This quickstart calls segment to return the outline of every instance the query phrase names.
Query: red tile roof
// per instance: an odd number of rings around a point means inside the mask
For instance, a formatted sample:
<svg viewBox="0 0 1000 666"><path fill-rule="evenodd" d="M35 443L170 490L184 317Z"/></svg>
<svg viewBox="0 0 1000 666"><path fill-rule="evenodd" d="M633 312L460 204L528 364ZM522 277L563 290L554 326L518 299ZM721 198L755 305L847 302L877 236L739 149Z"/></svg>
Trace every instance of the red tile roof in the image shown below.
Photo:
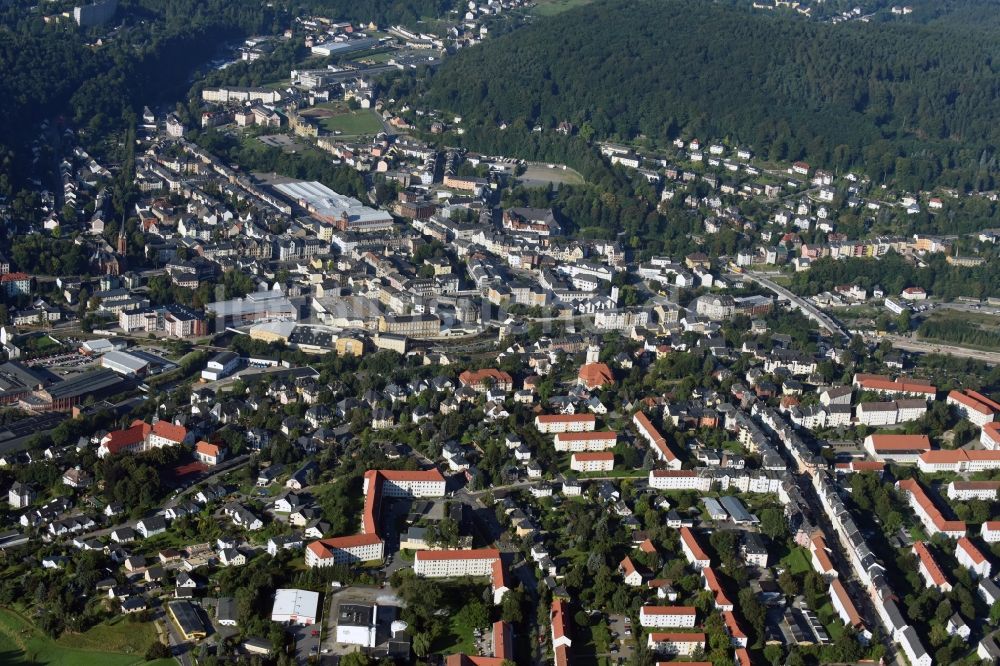
<svg viewBox="0 0 1000 666"><path fill-rule="evenodd" d="M359 534L325 539L312 542L306 547L310 550L317 556L324 559L332 557L334 550L373 545L377 544L381 542L381 538L373 534Z"/></svg>
<svg viewBox="0 0 1000 666"><path fill-rule="evenodd" d="M1000 490L1000 481L968 481L956 480L952 482L952 484L956 490Z"/></svg>
<svg viewBox="0 0 1000 666"><path fill-rule="evenodd" d="M707 567L702 570L702 575L705 580L705 584L709 591L713 592L715 600L716 606L728 607L733 606L732 602L727 596L715 571L712 567Z"/></svg>
<svg viewBox="0 0 1000 666"><path fill-rule="evenodd" d="M697 615L697 609L692 606L666 606L646 605L641 608L641 612L646 615L659 615L682 616Z"/></svg>
<svg viewBox="0 0 1000 666"><path fill-rule="evenodd" d="M553 636L557 640L564 637L568 637L568 625L566 603L561 599L556 599L552 601L550 615L551 613L551 623Z"/></svg>
<svg viewBox="0 0 1000 666"><path fill-rule="evenodd" d="M967 389L963 392L969 397L974 399L995 411L1000 411L1000 403L972 389Z"/></svg>
<svg viewBox="0 0 1000 666"><path fill-rule="evenodd" d="M926 381L912 378L901 378L894 380L886 376L859 373L854 376L854 381L860 388L864 389L893 392L932 395L937 393L936 387Z"/></svg>
<svg viewBox="0 0 1000 666"><path fill-rule="evenodd" d="M542 414L535 417L541 424L562 423L589 422L596 422L596 416L592 414Z"/></svg>
<svg viewBox="0 0 1000 666"><path fill-rule="evenodd" d="M144 441L152 429L149 425L142 421L137 420L127 429L109 432L102 440L102 446L108 450L110 454L115 454L130 447L134 446Z"/></svg>
<svg viewBox="0 0 1000 666"><path fill-rule="evenodd" d="M819 573L833 572L835 569L829 557L825 540L821 535L817 534L811 538L812 551L817 559L820 566L823 570Z"/></svg>
<svg viewBox="0 0 1000 666"><path fill-rule="evenodd" d="M690 528L686 527L680 527L680 535L682 540L697 561L711 561L700 545Z"/></svg>
<svg viewBox="0 0 1000 666"><path fill-rule="evenodd" d="M498 621L493 624L493 645L494 657L501 660L508 659L513 660L514 652L511 626L508 622Z"/></svg>
<svg viewBox="0 0 1000 666"><path fill-rule="evenodd" d="M985 396L974 391L968 390L963 391L951 390L948 395L948 399L953 400L960 403L966 407L987 416L993 415L1000 410L1000 405Z"/></svg>
<svg viewBox="0 0 1000 666"><path fill-rule="evenodd" d="M510 590L511 586L507 568L505 567L501 558L497 557L492 566L492 586L494 591L503 590Z"/></svg>
<svg viewBox="0 0 1000 666"><path fill-rule="evenodd" d="M644 412L638 411L634 416L634 421L641 434L655 447L660 451L666 461L675 461L677 457L667 444L666 440L661 433L657 430L648 417Z"/></svg>
<svg viewBox="0 0 1000 666"><path fill-rule="evenodd" d="M731 611L723 611L722 616L728 631L731 637L737 639L743 639L748 638L740 626L735 614Z"/></svg>
<svg viewBox="0 0 1000 666"><path fill-rule="evenodd" d="M946 532L965 532L966 527L964 522L960 521L946 520L940 512L940 511L927 494L923 487L916 481L911 479L903 480L897 482L897 486L902 490L911 494L913 498L922 509L929 517L938 530Z"/></svg>
<svg viewBox="0 0 1000 666"><path fill-rule="evenodd" d="M513 380L510 374L501 370L488 368L474 371L470 370L463 371L459 376L459 382L464 386L479 386L490 380L497 384L512 384Z"/></svg>
<svg viewBox="0 0 1000 666"><path fill-rule="evenodd" d="M614 384L614 377L612 371L605 363L590 363L582 366L579 371L578 378L586 387L591 389Z"/></svg>
<svg viewBox="0 0 1000 666"><path fill-rule="evenodd" d="M706 639L706 634L697 632L650 632L648 639L655 643L670 642L704 642ZM684 662L686 666L691 666L692 663L699 663L697 662ZM706 664L711 662L702 662Z"/></svg>
<svg viewBox="0 0 1000 666"><path fill-rule="evenodd" d="M430 470L377 470L376 473L382 477L382 479L390 481L417 482L421 481L436 482L441 482L446 480L439 470L435 468Z"/></svg>
<svg viewBox="0 0 1000 666"><path fill-rule="evenodd" d="M488 559L500 559L500 553L499 549L485 548L479 549L455 550L420 550L415 553L415 560L430 561L455 560Z"/></svg>
<svg viewBox="0 0 1000 666"><path fill-rule="evenodd" d="M187 429L182 426L176 425L167 421L160 420L152 426L152 433L158 436L181 444L187 436Z"/></svg>
<svg viewBox="0 0 1000 666"><path fill-rule="evenodd" d="M869 436L871 437L873 448L877 451L928 451L932 448L929 438L925 435L883 434L874 434Z"/></svg>
<svg viewBox="0 0 1000 666"><path fill-rule="evenodd" d="M982 429L982 434L994 442L1000 445L1000 422L992 422L984 425Z"/></svg>
<svg viewBox="0 0 1000 666"><path fill-rule="evenodd" d="M935 586L939 587L948 584L948 580L930 551L922 541L916 541L913 546L913 550L928 573Z"/></svg>
<svg viewBox="0 0 1000 666"><path fill-rule="evenodd" d="M832 595L835 595L839 601L841 606L847 614L851 624L854 628L859 629L863 626L863 622L858 611L842 583L839 579L834 579L831 583L831 589Z"/></svg>
<svg viewBox="0 0 1000 666"><path fill-rule="evenodd" d="M577 432L557 433L555 436L562 442L604 440L617 440L617 432L612 431L602 432L595 432Z"/></svg>
<svg viewBox="0 0 1000 666"><path fill-rule="evenodd" d="M978 565L984 563L986 559L982 552L975 546L968 537L962 536L957 543L957 548L966 552L966 553L974 563Z"/></svg>
<svg viewBox="0 0 1000 666"><path fill-rule="evenodd" d="M602 461L614 461L614 453L609 451L610 452L573 452L573 459L583 462Z"/></svg>
<svg viewBox="0 0 1000 666"><path fill-rule="evenodd" d="M921 461L930 464L953 464L965 461L974 462L983 462L1000 461L1000 450L977 450L955 449L953 450L933 450L922 453L919 457Z"/></svg>
<svg viewBox="0 0 1000 666"><path fill-rule="evenodd" d="M209 456L215 457L219 456L220 448L218 445L203 441L199 441L196 445L196 451L201 454Z"/></svg>

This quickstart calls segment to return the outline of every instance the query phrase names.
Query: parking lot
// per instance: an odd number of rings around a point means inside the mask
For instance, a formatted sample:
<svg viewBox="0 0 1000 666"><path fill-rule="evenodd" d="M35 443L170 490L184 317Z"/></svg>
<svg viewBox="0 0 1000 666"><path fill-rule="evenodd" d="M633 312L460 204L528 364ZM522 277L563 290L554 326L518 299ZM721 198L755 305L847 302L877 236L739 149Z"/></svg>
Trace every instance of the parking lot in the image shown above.
<svg viewBox="0 0 1000 666"><path fill-rule="evenodd" d="M608 622L612 639L610 648L612 658L623 659L627 663L631 662L635 649L634 630L629 621L626 615L610 614Z"/></svg>
<svg viewBox="0 0 1000 666"><path fill-rule="evenodd" d="M68 371L75 370L89 369L89 367L99 363L100 357L85 356L75 351L69 353L65 353L43 358L27 364L32 367L39 367L49 369L55 369Z"/></svg>

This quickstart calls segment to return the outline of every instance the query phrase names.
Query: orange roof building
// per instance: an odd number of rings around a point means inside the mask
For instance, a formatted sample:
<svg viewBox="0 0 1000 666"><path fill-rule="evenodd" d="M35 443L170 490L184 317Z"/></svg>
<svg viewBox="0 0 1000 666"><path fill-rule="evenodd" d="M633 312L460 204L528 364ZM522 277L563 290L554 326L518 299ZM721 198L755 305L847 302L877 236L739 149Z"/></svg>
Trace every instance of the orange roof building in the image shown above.
<svg viewBox="0 0 1000 666"><path fill-rule="evenodd" d="M612 431L604 432L592 432L572 432L556 433L553 440L555 450L560 452L603 451L614 448L617 443L617 433Z"/></svg>
<svg viewBox="0 0 1000 666"><path fill-rule="evenodd" d="M956 544L956 558L959 563L968 569L976 576L982 578L989 578L991 571L991 563L974 543L967 537L961 537Z"/></svg>
<svg viewBox="0 0 1000 666"><path fill-rule="evenodd" d="M220 445L207 442L208 441L198 441L196 444L194 454L199 461L211 466L215 465L222 461L224 457L224 450Z"/></svg>
<svg viewBox="0 0 1000 666"><path fill-rule="evenodd" d="M863 391L869 391L885 395L909 395L931 399L935 399L937 391L936 387L926 381L910 378L902 378L894 379L881 375L858 373L853 378L853 386Z"/></svg>
<svg viewBox="0 0 1000 666"><path fill-rule="evenodd" d="M496 369L483 369L474 371L468 370L462 372L459 376L459 382L461 386L470 388L479 392L485 392L490 388L496 388L503 391L511 391L513 387L513 380L510 374L504 371Z"/></svg>
<svg viewBox="0 0 1000 666"><path fill-rule="evenodd" d="M705 552L689 527L681 527L680 530L681 543L682 549L690 565L696 569L701 570L711 565L711 560Z"/></svg>
<svg viewBox="0 0 1000 666"><path fill-rule="evenodd" d="M362 513L360 534L319 540L307 545L304 561L308 567L320 567L384 559L384 545L379 526L381 504L384 497L395 498L444 497L446 490L446 481L438 469L422 471L398 470L370 470L364 474L363 490L365 497Z"/></svg>
<svg viewBox="0 0 1000 666"><path fill-rule="evenodd" d="M692 606L667 606L645 605L640 608L639 618L641 626L658 628L662 627L677 628L683 627L690 628L695 626L697 614L697 609Z"/></svg>
<svg viewBox="0 0 1000 666"><path fill-rule="evenodd" d="M702 569L702 579L704 588L713 593L714 601L716 608L721 611L730 611L734 610L734 604L727 596L715 571L711 566Z"/></svg>
<svg viewBox="0 0 1000 666"><path fill-rule="evenodd" d="M654 632L647 634L647 646L656 653L683 656L689 656L697 651L705 648L706 635L701 632ZM684 662L685 666L695 666L700 663L710 665L710 662ZM661 664L667 664L668 662L657 662Z"/></svg>
<svg viewBox="0 0 1000 666"><path fill-rule="evenodd" d="M984 425L981 430L980 441L986 450L996 450L1000 449L1000 422L992 422Z"/></svg>
<svg viewBox="0 0 1000 666"><path fill-rule="evenodd" d="M809 547L812 555L811 562L814 570L826 579L836 578L838 573L829 556L829 550L822 535L818 531L810 540Z"/></svg>
<svg viewBox="0 0 1000 666"><path fill-rule="evenodd" d="M951 390L946 399L947 404L952 406L965 418L974 424L981 427L996 420L996 416L1000 411L1000 404L978 392L968 389L961 391Z"/></svg>
<svg viewBox="0 0 1000 666"><path fill-rule="evenodd" d="M593 390L601 387L613 385L615 382L613 373L607 364L598 362L584 364L580 369L578 375L578 383L589 390Z"/></svg>
<svg viewBox="0 0 1000 666"><path fill-rule="evenodd" d="M908 495L911 506L929 534L932 535L940 532L951 538L957 539L966 535L966 527L964 522L945 519L938 508L927 494L919 482L911 479L897 481L896 486Z"/></svg>
<svg viewBox="0 0 1000 666"><path fill-rule="evenodd" d="M141 420L135 420L127 429L110 432L102 439L98 449L98 456L102 458L108 455L116 455L122 453L141 453L154 449L170 446L177 446L189 441L189 433L186 428L162 420L150 425Z"/></svg>
<svg viewBox="0 0 1000 666"><path fill-rule="evenodd" d="M934 450L925 452L918 457L917 464L920 470L928 473L945 471L958 473L983 471L996 469L1000 469L1000 450L982 450L957 449L953 450Z"/></svg>
<svg viewBox="0 0 1000 666"><path fill-rule="evenodd" d="M570 634L570 622L569 613L566 602L556 597L552 602L550 610L550 617L551 637L556 666L570 666L570 649L572 645L572 638Z"/></svg>
<svg viewBox="0 0 1000 666"><path fill-rule="evenodd" d="M732 644L736 647L746 648L748 643L748 637L742 629L735 615L732 611L723 611L722 615L725 625L726 630L730 637Z"/></svg>
<svg viewBox="0 0 1000 666"><path fill-rule="evenodd" d="M554 414L540 414L535 417L534 424L537 430L543 434L591 432L595 430L597 417L593 414L574 414L570 415Z"/></svg>
<svg viewBox="0 0 1000 666"><path fill-rule="evenodd" d="M652 449L660 461L666 465L669 470L680 470L682 463L676 454L670 449L664 436L658 431L644 412L638 410L633 417L633 423L640 435Z"/></svg>
<svg viewBox="0 0 1000 666"><path fill-rule="evenodd" d="M501 603L503 597L511 588L508 572L502 560L500 551L494 548L443 550L420 550L415 553L413 569L416 575L435 578L450 578L482 576L491 578L495 604Z"/></svg>
<svg viewBox="0 0 1000 666"><path fill-rule="evenodd" d="M927 435L881 434L873 434L866 437L864 441L864 448L875 460L883 462L910 463L916 463L919 455L931 449L931 443Z"/></svg>
<svg viewBox="0 0 1000 666"><path fill-rule="evenodd" d="M952 589L952 585L927 547L922 541L916 541L911 549L918 559L918 571L928 587L933 587L937 588L943 592L947 592Z"/></svg>
<svg viewBox="0 0 1000 666"><path fill-rule="evenodd" d="M838 613L845 625L852 627L859 633L865 633L867 630L854 603L851 599L845 587L839 579L835 579L830 583L829 594L833 607Z"/></svg>

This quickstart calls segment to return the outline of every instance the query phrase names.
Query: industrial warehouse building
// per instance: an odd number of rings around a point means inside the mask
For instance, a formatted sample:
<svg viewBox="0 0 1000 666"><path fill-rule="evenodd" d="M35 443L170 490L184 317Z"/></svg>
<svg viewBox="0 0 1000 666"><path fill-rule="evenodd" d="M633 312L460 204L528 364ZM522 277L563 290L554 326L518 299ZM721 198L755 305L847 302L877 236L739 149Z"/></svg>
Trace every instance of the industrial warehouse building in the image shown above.
<svg viewBox="0 0 1000 666"><path fill-rule="evenodd" d="M319 593L300 589L278 589L275 593L274 603L272 608L271 621L280 623L301 625L305 626L315 624L317 620L319 600Z"/></svg>

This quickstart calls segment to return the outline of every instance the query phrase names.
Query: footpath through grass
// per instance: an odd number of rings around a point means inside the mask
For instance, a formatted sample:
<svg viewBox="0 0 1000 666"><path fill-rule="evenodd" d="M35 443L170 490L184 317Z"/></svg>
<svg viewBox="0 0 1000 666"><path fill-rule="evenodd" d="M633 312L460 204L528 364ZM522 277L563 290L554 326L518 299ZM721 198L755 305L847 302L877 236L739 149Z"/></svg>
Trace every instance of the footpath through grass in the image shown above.
<svg viewBox="0 0 1000 666"><path fill-rule="evenodd" d="M138 666L147 663L143 655L152 641L158 639L154 623L129 623L123 619L111 624L100 624L81 634L65 634L56 640L52 640L31 623L26 617L11 609L1 608L0 613L0 664L7 666ZM175 663L173 659L154 662L163 666Z"/></svg>

